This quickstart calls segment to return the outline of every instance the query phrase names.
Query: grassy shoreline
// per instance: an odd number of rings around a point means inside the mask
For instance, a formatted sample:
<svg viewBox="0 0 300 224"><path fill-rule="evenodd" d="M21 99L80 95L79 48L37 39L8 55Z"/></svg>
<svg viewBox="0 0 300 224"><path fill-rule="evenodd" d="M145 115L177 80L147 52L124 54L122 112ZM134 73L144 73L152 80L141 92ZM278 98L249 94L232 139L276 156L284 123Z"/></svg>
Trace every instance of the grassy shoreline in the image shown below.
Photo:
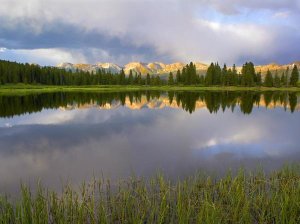
<svg viewBox="0 0 300 224"><path fill-rule="evenodd" d="M300 92L300 87L291 87L287 88L283 87L279 88L271 87L250 87L228 86L213 86L209 87L197 86L128 86L118 86L108 85L102 86L104 85L94 86L55 86L35 85L31 85L17 84L15 85L0 85L0 94L13 94L34 93L57 92L61 91L65 92L80 91L84 92L88 91L95 92L104 92L109 91L113 92L120 91L140 91L147 90L170 91L287 91Z"/></svg>
<svg viewBox="0 0 300 224"><path fill-rule="evenodd" d="M0 197L0 223L296 223L300 223L300 171L299 166L288 166L282 169L267 175L260 171L252 173L241 170L234 176L230 173L218 179L203 174L199 174L174 183L160 175L148 180L141 178L130 178L113 187L109 181L101 179L82 184L79 191L67 185L60 194L40 186L35 194L31 192L29 188L22 186L21 195L16 201L12 202L6 197Z"/></svg>

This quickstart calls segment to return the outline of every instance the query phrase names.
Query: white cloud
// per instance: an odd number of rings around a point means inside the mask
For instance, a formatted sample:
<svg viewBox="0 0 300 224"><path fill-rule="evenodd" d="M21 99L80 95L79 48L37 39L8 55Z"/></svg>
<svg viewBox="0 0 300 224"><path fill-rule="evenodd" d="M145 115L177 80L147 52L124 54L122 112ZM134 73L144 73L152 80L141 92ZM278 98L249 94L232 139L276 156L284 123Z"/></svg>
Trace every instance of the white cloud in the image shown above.
<svg viewBox="0 0 300 224"><path fill-rule="evenodd" d="M290 16L290 12L286 11L282 11L274 13L273 17L277 18L282 19L288 18Z"/></svg>
<svg viewBox="0 0 300 224"><path fill-rule="evenodd" d="M13 50L16 54L25 55L27 55L34 59L35 61L38 60L48 59L49 60L52 62L71 61L75 60L75 57L78 61L78 59L83 62L87 61L86 60L82 54L75 52L69 52L65 50L61 49L39 49L27 50L21 49L19 50Z"/></svg>
<svg viewBox="0 0 300 224"><path fill-rule="evenodd" d="M191 1L169 0L165 1L149 0L145 1L129 0L102 1L94 0L79 1L63 0L42 1L34 0L25 1L17 0L3 0L0 9L0 14L10 22L5 25L12 27L17 23L28 24L34 35L39 34L48 29L48 25L53 23L70 24L83 32L92 32L104 34L109 38L119 38L124 45L139 47L145 46L155 50L158 55L169 55L172 60L188 61L192 60L211 61L220 60L232 63L242 58L268 58L276 52L278 43L273 41L279 31L274 24L263 25L256 23L253 17L255 11L264 10L272 10L280 16L280 12L291 13L297 5L297 1L293 0L287 1L244 1L230 0L222 1L218 0L210 1L205 0L197 1ZM88 59L82 55L83 48L80 53L68 52L56 49L51 52L43 50L33 51L31 58L36 59L35 55L40 55L52 61L76 61L80 60L84 62ZM251 10L234 21L220 19L217 14L208 14L211 8L223 13L235 11L241 13L244 8ZM93 57L106 58L110 60L121 60L122 56L112 55L106 50L88 51ZM131 58L141 57L140 61L148 58L144 55L135 55Z"/></svg>
<svg viewBox="0 0 300 224"><path fill-rule="evenodd" d="M108 120L113 116L112 111L108 112L103 112L102 116L96 117L91 117L92 113L99 112L100 107L96 105L81 105L83 107L80 109L76 108L80 105L74 105L75 106L70 105L67 107L61 107L57 109L43 109L41 112L37 113L28 114L24 114L20 116L16 116L9 118L0 119L0 128L9 128L18 126L29 125L62 125L68 123L73 123L79 124L83 123L85 124L89 123L95 124L104 123ZM116 113L117 111L113 112Z"/></svg>
<svg viewBox="0 0 300 224"><path fill-rule="evenodd" d="M65 61L86 62L86 59L83 54L79 51L78 52L65 49L60 49L52 48L50 49L5 49L2 51L0 51L0 57L3 59L8 59L17 58L19 62L20 61L32 63L46 64L57 64L60 62Z"/></svg>
<svg viewBox="0 0 300 224"><path fill-rule="evenodd" d="M252 142L257 142L265 137L261 131L260 132L260 128L254 127L251 127L244 129L241 131L240 129L238 133L230 133L230 135L226 136L227 137L222 136L211 138L206 141L197 143L195 148L197 148L201 150L220 145L227 145L231 144L233 145L235 144L239 145L248 144Z"/></svg>
<svg viewBox="0 0 300 224"><path fill-rule="evenodd" d="M255 9L256 10L265 10L276 11L284 9L289 11L293 11L296 12L300 8L300 4L299 0L263 0L265 1L257 0L250 0L252 1L246 0L212 0L208 1L205 1L209 4L210 4L215 8L223 13L228 14L235 14L242 13L243 9L251 10Z"/></svg>
<svg viewBox="0 0 300 224"><path fill-rule="evenodd" d="M114 62L125 63L128 61L140 61L146 60L145 55L141 54L130 54L130 57L126 54L122 54L114 55L107 51L102 49L93 48L77 49L58 48L34 49L12 49L0 48L0 55L1 59L6 60L16 60L20 62L36 63L42 65L56 65L62 62L79 63L85 63L108 62Z"/></svg>
<svg viewBox="0 0 300 224"><path fill-rule="evenodd" d="M8 118L0 120L0 128L5 127L9 128L20 125L37 125L35 124L41 125L58 124L62 124L67 122L73 120L76 115L75 111L71 111L53 110L43 110L43 112L42 113L34 114L26 114L19 117L12 118Z"/></svg>

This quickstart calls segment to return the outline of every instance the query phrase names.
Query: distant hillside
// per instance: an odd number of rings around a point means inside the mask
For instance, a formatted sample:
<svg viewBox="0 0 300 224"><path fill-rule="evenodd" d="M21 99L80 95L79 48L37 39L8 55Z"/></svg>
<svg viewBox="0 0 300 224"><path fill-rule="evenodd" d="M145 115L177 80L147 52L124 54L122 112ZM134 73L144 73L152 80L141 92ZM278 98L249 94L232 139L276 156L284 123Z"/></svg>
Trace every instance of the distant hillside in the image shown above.
<svg viewBox="0 0 300 224"><path fill-rule="evenodd" d="M106 63L88 64L80 64L64 63L60 63L62 64L58 64L56 67L60 68L64 68L64 69L73 71L74 72L77 70L87 71L89 72L93 72L95 73L100 69L113 73L118 73L120 72L122 68L119 66L115 64L111 63Z"/></svg>
<svg viewBox="0 0 300 224"><path fill-rule="evenodd" d="M83 64L62 63L56 66L59 68L62 68L68 70L74 71L79 70L87 71L96 73L96 71L100 69L114 73L119 73L123 68L126 75L130 74L129 73L131 69L133 73L140 73L145 76L147 73L152 74L165 75L171 72L175 73L177 70L181 70L186 64L179 62L169 64L165 64L161 62L141 63L143 62L131 62L123 66L120 66L116 64L112 63ZM272 63L265 65L259 65L255 66L256 72L262 72L263 77L266 73L268 69L273 73L277 72L280 74L288 68L291 70L295 63L300 68L300 61L292 63L283 65ZM197 72L200 74L204 74L206 71L209 65L204 63L198 62L194 62L196 66ZM239 73L242 68L241 66L236 68Z"/></svg>

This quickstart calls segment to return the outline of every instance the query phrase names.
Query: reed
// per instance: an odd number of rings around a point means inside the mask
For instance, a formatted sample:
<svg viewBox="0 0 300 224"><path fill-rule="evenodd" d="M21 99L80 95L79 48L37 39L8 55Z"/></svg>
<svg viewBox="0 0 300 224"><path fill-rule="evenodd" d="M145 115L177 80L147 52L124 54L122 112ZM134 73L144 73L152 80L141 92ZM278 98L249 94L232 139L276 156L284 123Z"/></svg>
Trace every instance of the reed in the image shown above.
<svg viewBox="0 0 300 224"><path fill-rule="evenodd" d="M236 175L230 173L220 178L215 178L202 174L197 174L186 179L173 182L159 174L152 178L146 180L142 178L130 178L117 184L113 184L108 180L101 179L82 184L79 190L68 185L64 187L62 192L58 193L45 188L38 184L35 194L27 187L22 184L20 197L16 200L12 200L5 195L0 198L0 223L30 223L34 224L47 223L128 223L132 224L149 223L291 223L300 223L300 171L299 166L288 166L282 169L266 175L263 171L249 172L241 169Z"/></svg>

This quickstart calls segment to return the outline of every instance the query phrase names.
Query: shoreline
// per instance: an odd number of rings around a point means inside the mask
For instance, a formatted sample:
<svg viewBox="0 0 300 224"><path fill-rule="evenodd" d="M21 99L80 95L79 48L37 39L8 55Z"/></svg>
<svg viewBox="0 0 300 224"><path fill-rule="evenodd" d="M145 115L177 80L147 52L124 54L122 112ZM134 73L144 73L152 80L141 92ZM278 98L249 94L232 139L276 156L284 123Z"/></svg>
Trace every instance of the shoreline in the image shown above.
<svg viewBox="0 0 300 224"><path fill-rule="evenodd" d="M300 87L282 87L278 88L274 87L252 87L230 86L212 86L208 87L200 86L141 86L125 85L108 85L86 86L58 86L36 85L29 85L18 84L14 85L0 85L0 94L7 94L11 95L27 93L36 93L59 92L77 92L75 91L84 92L103 92L134 91L170 91L257 91L261 92L266 91L281 91L296 92L300 92Z"/></svg>

